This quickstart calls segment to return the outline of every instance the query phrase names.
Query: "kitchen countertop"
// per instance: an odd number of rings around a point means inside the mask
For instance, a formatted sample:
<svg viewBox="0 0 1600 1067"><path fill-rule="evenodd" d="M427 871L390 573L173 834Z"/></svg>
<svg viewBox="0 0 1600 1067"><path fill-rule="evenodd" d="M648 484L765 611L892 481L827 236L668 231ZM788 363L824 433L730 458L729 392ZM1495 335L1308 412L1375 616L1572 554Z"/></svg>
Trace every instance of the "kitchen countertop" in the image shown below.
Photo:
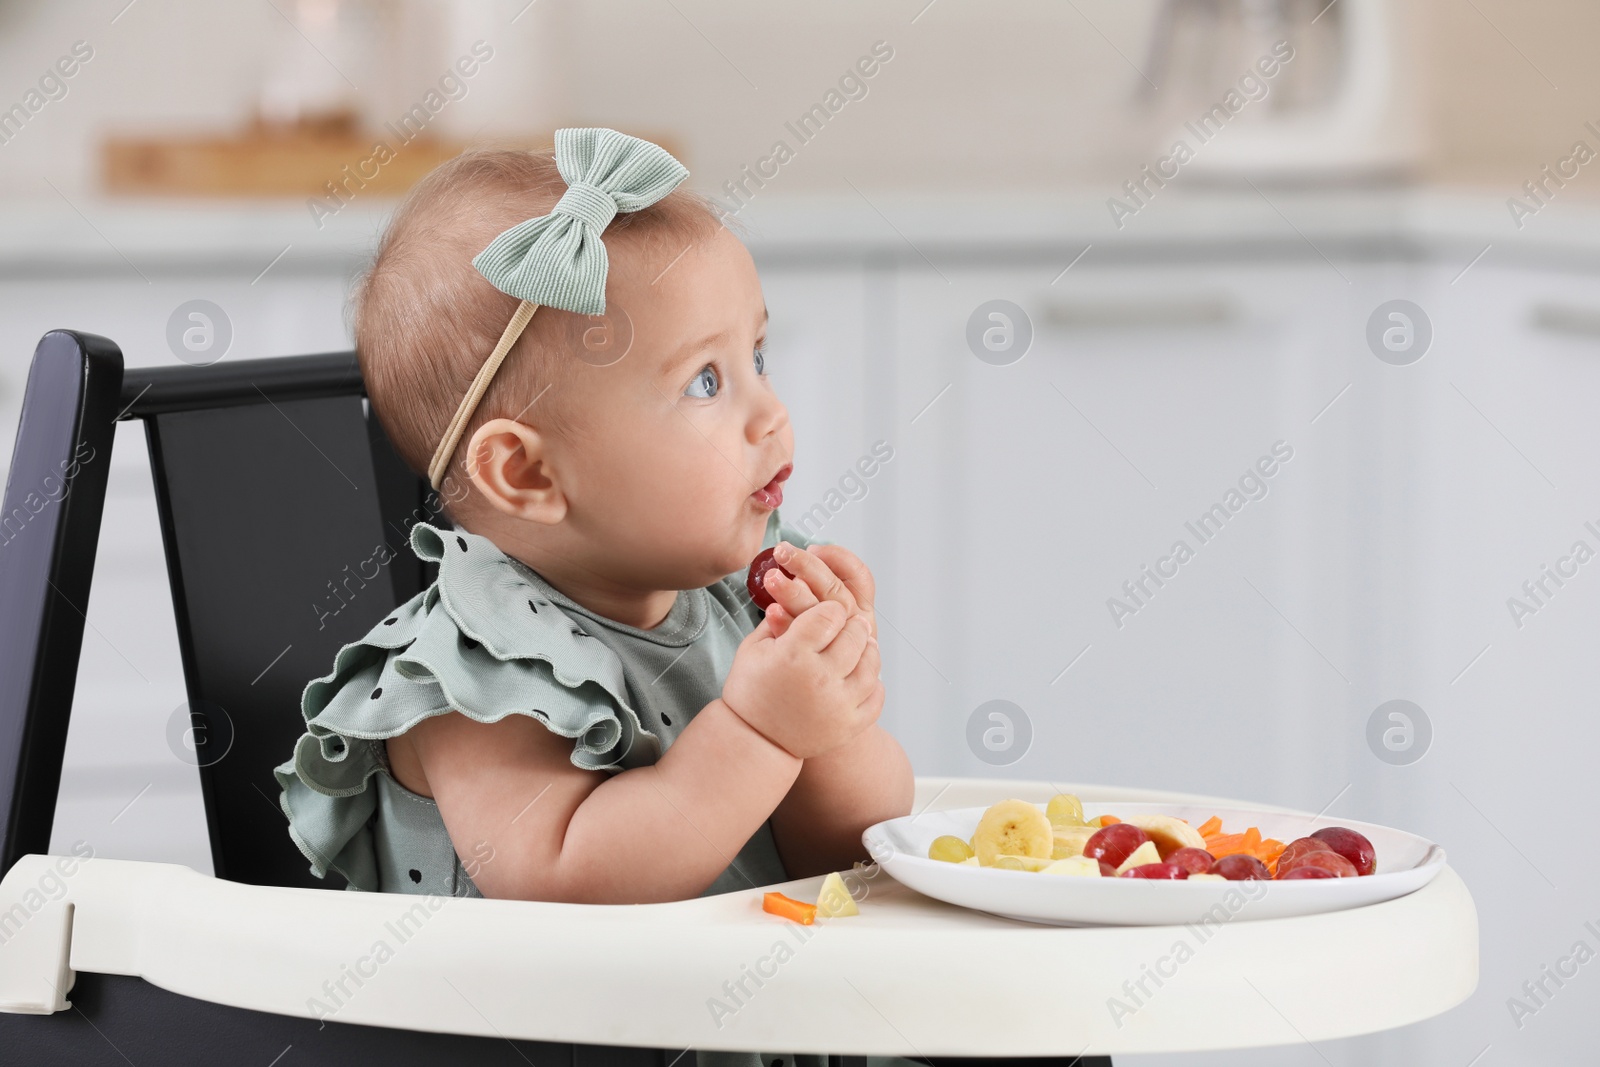
<svg viewBox="0 0 1600 1067"><path fill-rule="evenodd" d="M799 197L760 193L737 217L749 226L748 244L764 262L836 263L840 260L890 256L911 264L946 256L980 260L987 254L1058 259L1093 244L1097 261L1147 258L1153 251L1191 249L1212 254L1312 254L1325 247L1372 259L1462 258L1463 263L1491 244L1498 260L1513 259L1584 269L1600 268L1600 202L1572 197L1552 203L1517 229L1503 194L1399 186L1334 189L1196 186L1166 188L1117 229L1105 204L1113 189L1036 192L987 191L966 196L878 193ZM371 253L393 200L356 201L318 227L304 203L280 200L205 202L76 197L0 203L0 276L13 278L129 272L132 268L148 276L205 269L255 276L269 267L275 273L349 273Z"/></svg>

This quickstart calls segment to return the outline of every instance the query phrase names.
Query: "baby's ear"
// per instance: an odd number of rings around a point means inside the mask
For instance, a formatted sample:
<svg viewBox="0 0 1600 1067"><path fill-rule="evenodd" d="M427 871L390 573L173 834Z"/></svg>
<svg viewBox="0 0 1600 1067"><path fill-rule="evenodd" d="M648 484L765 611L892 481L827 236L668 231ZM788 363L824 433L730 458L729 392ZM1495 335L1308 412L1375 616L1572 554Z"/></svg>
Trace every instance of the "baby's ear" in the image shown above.
<svg viewBox="0 0 1600 1067"><path fill-rule="evenodd" d="M551 466L543 437L537 429L510 419L498 418L487 421L475 431L467 446L465 464L471 482L490 505L507 515L550 525L560 522L565 515L566 501Z"/></svg>

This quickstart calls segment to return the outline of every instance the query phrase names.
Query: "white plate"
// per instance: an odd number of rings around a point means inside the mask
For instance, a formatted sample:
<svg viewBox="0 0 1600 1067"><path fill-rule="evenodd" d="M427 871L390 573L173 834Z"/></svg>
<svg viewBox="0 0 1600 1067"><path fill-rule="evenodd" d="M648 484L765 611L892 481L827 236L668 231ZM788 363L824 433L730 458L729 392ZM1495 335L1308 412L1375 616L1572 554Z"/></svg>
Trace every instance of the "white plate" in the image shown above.
<svg viewBox="0 0 1600 1067"><path fill-rule="evenodd" d="M1363 833L1374 845L1378 867L1372 876L1259 882L1166 881L1064 876L955 864L926 858L930 842L945 833L969 840L985 807L972 807L905 816L872 825L862 835L869 852L894 879L931 898L1009 918L1053 925L1162 925L1280 918L1346 909L1393 899L1424 887L1445 866L1443 848L1416 835L1378 825L1333 817L1244 809L1188 807L1180 804L1121 802L1086 806L1086 816L1164 814L1180 817L1196 827L1215 814L1230 834L1258 826L1263 836L1287 842L1327 826L1345 826Z"/></svg>

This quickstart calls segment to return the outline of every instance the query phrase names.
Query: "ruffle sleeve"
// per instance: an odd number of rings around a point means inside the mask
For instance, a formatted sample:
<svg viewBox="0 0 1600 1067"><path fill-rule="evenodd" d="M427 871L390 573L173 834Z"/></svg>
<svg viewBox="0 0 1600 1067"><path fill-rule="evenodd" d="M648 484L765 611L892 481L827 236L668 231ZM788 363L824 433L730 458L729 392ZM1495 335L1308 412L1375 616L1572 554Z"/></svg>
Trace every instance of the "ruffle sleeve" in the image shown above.
<svg viewBox="0 0 1600 1067"><path fill-rule="evenodd" d="M380 621L361 639L339 649L331 673L308 682L300 706L307 727L289 760L274 769L291 835L318 877L337 870L353 889L376 891L380 883L372 828L378 798L369 778L387 765L383 740L402 734L425 718L456 710L480 722L496 722L511 714L529 715L574 743L570 760L581 769L613 771L655 762L661 741L645 729L629 702L621 664L613 652L527 582L515 562L485 537L417 522L410 532L410 547L422 559L439 563L438 579Z"/></svg>

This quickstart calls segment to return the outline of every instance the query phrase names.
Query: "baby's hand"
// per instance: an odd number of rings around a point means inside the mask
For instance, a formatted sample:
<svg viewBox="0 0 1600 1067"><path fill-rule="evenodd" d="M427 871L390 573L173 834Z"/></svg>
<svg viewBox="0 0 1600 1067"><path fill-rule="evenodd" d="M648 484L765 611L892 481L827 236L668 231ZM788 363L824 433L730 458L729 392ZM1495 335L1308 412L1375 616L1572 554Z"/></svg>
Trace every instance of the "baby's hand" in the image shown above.
<svg viewBox="0 0 1600 1067"><path fill-rule="evenodd" d="M766 621L775 635L781 635L803 611L824 601L838 601L850 614L864 614L871 625L873 639L877 636L874 608L875 583L870 571L854 553L839 545L813 545L802 551L786 542L780 542L775 548L774 559L795 576L791 579L776 567L769 569L763 577L763 585L774 598L766 613Z"/></svg>
<svg viewBox="0 0 1600 1067"><path fill-rule="evenodd" d="M723 687L722 701L763 736L799 759L809 759L842 745L875 723L883 707L884 690L879 678L880 662L868 619L858 612L852 615L836 603L827 600L791 619L780 637L765 619L741 644Z"/></svg>

